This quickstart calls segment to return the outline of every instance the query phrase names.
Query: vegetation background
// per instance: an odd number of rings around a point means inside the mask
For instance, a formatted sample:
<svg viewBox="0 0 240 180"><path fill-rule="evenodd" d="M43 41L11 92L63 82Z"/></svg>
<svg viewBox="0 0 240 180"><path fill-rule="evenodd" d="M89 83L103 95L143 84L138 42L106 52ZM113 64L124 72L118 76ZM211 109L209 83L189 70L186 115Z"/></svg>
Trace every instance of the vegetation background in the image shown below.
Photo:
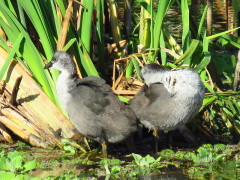
<svg viewBox="0 0 240 180"><path fill-rule="evenodd" d="M80 77L93 76L100 76L106 80L121 100L126 102L135 94L142 84L140 73L141 66L148 63L157 62L172 69L187 68L193 68L199 73L206 89L206 95L198 116L191 124L191 128L199 140L226 143L238 143L240 136L240 105L238 87L239 89L239 61L235 52L240 48L239 31L239 15L240 5L239 0L227 1L225 16L234 18L231 25L221 32L212 34L212 0L207 0L201 11L201 16L195 20L194 13L190 11L189 6L194 1L182 0L162 0L158 1L148 0L127 0L119 2L114 0L84 0L80 1L66 0L16 0L1 0L0 5L0 31L1 69L0 73L1 85L1 114L0 119L1 139L11 142L13 138L9 130L34 146L43 147L52 147L56 145L62 147L57 131L61 128L63 137L73 137L76 131L61 110L56 94L55 85L59 72L55 70L43 70L45 63L49 61L56 50L68 51L73 56L78 68L78 72ZM180 14L177 28L179 33L176 35L171 27L171 21L167 18L173 9ZM18 96L15 104L10 101L18 91L14 90L20 76L23 76ZM228 10L229 6L233 7L234 13L230 17Z"/></svg>
<svg viewBox="0 0 240 180"><path fill-rule="evenodd" d="M137 179L153 173L160 178L169 177L198 179L239 179L239 145L225 145L239 143L240 135L240 102L239 85L240 63L240 0L204 0L104 0L0 0L0 113L0 142L8 142L8 144L0 143L0 177L7 179L96 179L100 177L107 179ZM148 155L144 157L137 154L132 154L121 159L92 159L84 156L88 147L84 140L67 118L66 114L61 108L56 93L55 85L59 72L55 70L43 70L44 65L49 62L56 50L66 51L71 54L78 68L79 77L94 76L99 76L105 79L112 86L112 90L118 95L119 99L127 103L136 93L143 83L140 74L140 68L149 63L159 63L171 69L192 68L198 72L206 89L204 101L198 115L189 125L200 144L207 143L224 143L212 145L203 145L195 151L175 150L166 149L158 153L156 158ZM11 143L20 138L32 146L21 143L16 144ZM215 24L221 16L223 20L220 27ZM174 168L181 168L185 173L178 174ZM194 9L194 3L202 5ZM73 156L77 151L82 156ZM55 173L60 173L61 176L54 177ZM74 143L76 139L80 140L78 144ZM173 173L167 172L174 169Z"/></svg>

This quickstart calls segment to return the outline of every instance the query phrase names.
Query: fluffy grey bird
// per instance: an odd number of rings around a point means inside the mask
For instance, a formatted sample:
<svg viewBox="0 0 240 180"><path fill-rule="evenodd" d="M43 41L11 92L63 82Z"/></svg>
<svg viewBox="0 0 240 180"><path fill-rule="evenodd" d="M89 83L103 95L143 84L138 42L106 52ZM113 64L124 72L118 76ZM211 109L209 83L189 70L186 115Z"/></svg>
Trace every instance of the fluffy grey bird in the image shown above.
<svg viewBox="0 0 240 180"><path fill-rule="evenodd" d="M141 73L144 80L145 84L130 102L130 106L134 111L142 124L148 129L153 130L153 134L156 138L155 147L157 151L158 130L168 131L183 127L186 123L196 115L201 106L204 96L204 92L205 92L203 84L198 74L194 70L188 69L183 69L172 71L164 67L157 64L148 64L142 68Z"/></svg>
<svg viewBox="0 0 240 180"><path fill-rule="evenodd" d="M114 95L109 85L102 79L98 77L88 77L81 79L77 76L76 68L71 56L64 52L59 51L55 53L51 61L44 67L47 69L51 67L61 71L56 84L57 94L63 107L66 111L71 121L79 132L83 135L91 138L102 144L103 155L107 155L106 142L115 143L123 140L136 130L136 122L137 118L134 112Z"/></svg>

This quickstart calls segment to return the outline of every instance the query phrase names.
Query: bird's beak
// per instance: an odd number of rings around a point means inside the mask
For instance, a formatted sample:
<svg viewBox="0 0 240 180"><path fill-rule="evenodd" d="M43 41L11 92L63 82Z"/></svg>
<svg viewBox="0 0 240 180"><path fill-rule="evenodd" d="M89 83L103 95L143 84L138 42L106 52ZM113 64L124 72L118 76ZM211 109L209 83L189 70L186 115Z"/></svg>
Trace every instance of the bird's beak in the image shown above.
<svg viewBox="0 0 240 180"><path fill-rule="evenodd" d="M49 62L49 63L45 65L44 69L48 69L51 68L53 63L51 62Z"/></svg>

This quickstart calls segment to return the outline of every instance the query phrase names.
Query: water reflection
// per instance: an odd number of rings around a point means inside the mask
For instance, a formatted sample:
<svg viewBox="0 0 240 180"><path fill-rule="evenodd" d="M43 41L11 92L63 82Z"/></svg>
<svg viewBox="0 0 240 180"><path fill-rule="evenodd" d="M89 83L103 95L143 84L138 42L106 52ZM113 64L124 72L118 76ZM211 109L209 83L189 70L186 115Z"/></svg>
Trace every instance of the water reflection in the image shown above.
<svg viewBox="0 0 240 180"><path fill-rule="evenodd" d="M140 179L145 180L191 180L183 174L177 173L170 173L168 174L152 175L147 175L140 178Z"/></svg>

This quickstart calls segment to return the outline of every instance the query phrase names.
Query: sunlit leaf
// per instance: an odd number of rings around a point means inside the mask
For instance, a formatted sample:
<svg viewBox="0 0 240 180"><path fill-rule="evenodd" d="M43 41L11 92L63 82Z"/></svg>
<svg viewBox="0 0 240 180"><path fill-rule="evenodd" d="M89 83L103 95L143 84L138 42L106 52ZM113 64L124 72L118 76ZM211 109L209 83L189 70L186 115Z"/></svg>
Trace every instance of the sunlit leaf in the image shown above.
<svg viewBox="0 0 240 180"><path fill-rule="evenodd" d="M24 172L26 172L30 170L35 169L37 167L37 163L36 160L31 160L33 161L28 161L24 164L23 168L24 166Z"/></svg>

